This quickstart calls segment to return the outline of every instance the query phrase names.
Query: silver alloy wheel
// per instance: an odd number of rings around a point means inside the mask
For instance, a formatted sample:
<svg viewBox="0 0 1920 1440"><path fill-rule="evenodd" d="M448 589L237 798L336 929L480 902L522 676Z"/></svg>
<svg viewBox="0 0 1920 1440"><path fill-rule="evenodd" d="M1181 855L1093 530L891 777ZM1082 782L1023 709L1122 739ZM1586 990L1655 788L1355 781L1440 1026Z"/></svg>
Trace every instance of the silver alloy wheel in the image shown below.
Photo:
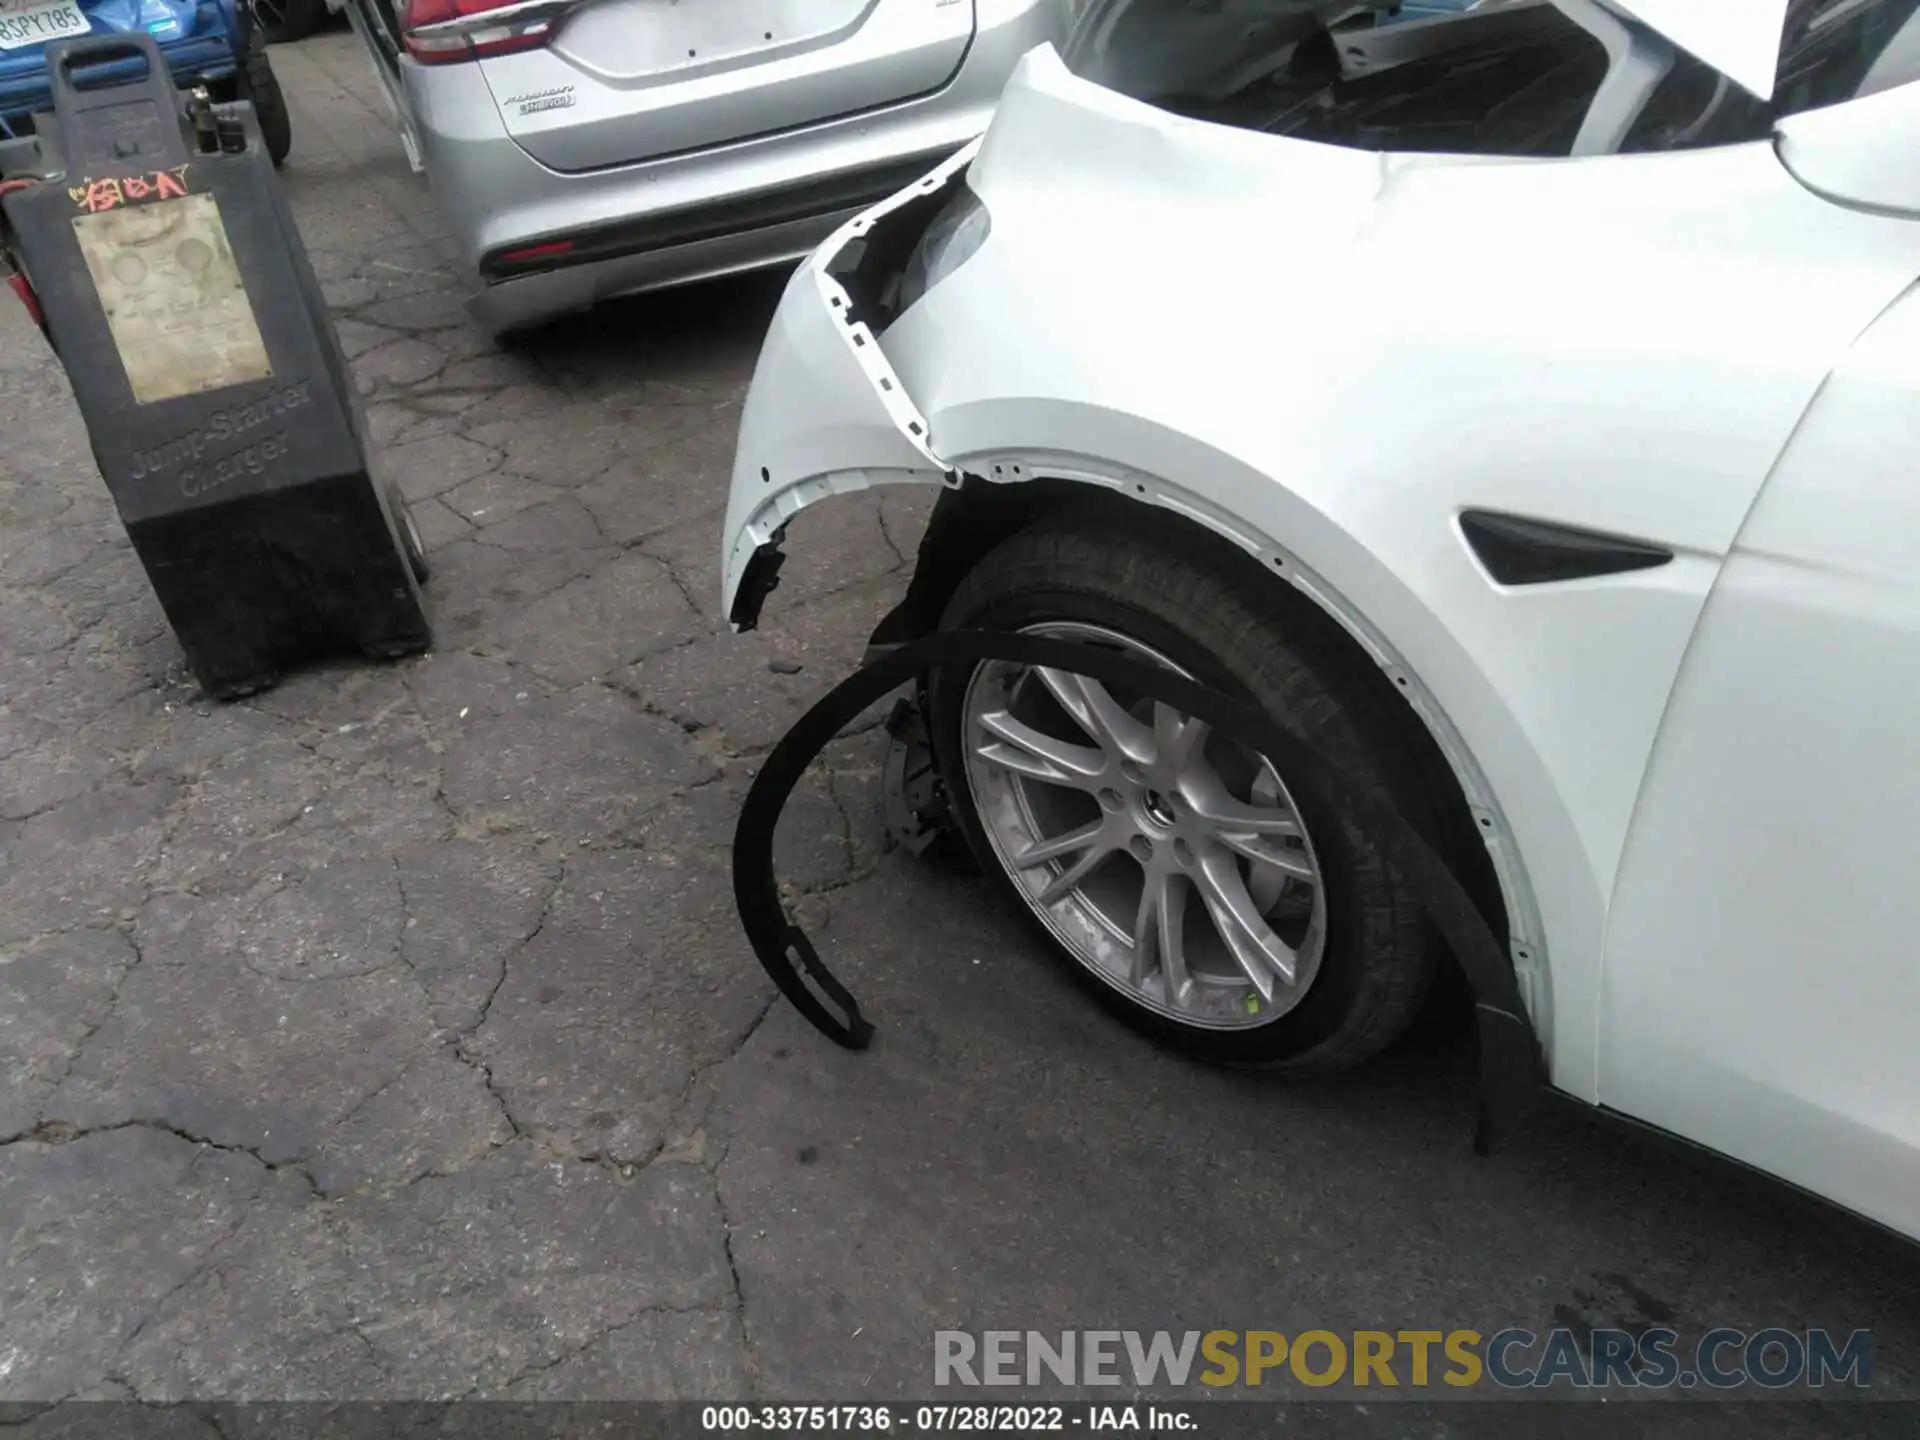
<svg viewBox="0 0 1920 1440"><path fill-rule="evenodd" d="M1240 1030L1270 1024L1297 1006L1318 972L1325 940L1324 886L1312 842L1279 776L1269 762L1164 705L1113 694L1097 682L1060 671L994 661L976 667L963 699L962 732L967 783L980 823L1001 864L1039 918L1078 961L1101 979L1151 1011L1203 1029ZM1179 670L1167 657L1120 633L1075 621L1027 626L1024 633L1099 644Z"/></svg>

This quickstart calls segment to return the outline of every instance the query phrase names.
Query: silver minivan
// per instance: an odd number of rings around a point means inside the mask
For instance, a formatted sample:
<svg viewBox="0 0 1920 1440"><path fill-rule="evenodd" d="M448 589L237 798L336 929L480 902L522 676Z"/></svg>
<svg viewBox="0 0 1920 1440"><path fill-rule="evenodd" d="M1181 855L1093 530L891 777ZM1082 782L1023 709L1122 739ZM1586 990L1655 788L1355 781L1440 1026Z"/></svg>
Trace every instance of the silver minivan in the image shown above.
<svg viewBox="0 0 1920 1440"><path fill-rule="evenodd" d="M426 173L478 289L471 310L491 332L512 331L623 294L798 260L844 220L915 179L982 131L1015 61L1035 45L1064 38L1070 0L343 0L398 115L410 160Z"/></svg>

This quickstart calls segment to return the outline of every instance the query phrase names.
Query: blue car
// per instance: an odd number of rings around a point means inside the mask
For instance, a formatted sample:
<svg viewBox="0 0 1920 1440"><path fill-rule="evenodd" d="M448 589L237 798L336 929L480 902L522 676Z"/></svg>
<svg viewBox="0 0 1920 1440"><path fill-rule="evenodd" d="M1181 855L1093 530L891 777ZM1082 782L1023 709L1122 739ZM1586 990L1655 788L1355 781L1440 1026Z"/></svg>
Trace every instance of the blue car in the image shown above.
<svg viewBox="0 0 1920 1440"><path fill-rule="evenodd" d="M1472 7L1474 0L1406 0L1397 11L1381 18L1383 23L1431 18L1440 15L1452 14Z"/></svg>
<svg viewBox="0 0 1920 1440"><path fill-rule="evenodd" d="M280 165L291 146L290 124L284 98L268 59L266 37L249 7L235 0L0 0L0 138L31 132L33 115L52 106L45 47L59 41L144 31L155 40L176 84L184 88L205 85L216 101L251 99L272 161ZM140 73L146 61L134 55L77 66L73 73L76 84L123 79Z"/></svg>

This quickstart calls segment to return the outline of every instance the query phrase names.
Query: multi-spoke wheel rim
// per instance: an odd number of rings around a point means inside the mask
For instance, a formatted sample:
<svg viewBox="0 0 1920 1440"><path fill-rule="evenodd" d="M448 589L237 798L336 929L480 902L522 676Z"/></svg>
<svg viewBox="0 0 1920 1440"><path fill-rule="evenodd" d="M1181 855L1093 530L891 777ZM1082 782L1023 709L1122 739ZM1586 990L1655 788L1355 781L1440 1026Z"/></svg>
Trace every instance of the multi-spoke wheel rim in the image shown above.
<svg viewBox="0 0 1920 1440"><path fill-rule="evenodd" d="M275 30L284 28L286 17L286 0L250 0L254 15L264 27Z"/></svg>
<svg viewBox="0 0 1920 1440"><path fill-rule="evenodd" d="M1297 1006L1314 980L1325 945L1324 883L1311 839L1279 775L1268 761L1164 705L1119 693L1067 672L995 661L977 666L962 703L966 778L980 823L998 859L1028 904L1072 955L1102 980L1154 1012L1200 1028L1235 1031L1270 1024ZM1109 646L1178 670L1168 658L1118 632L1074 621L1027 626L1026 633Z"/></svg>

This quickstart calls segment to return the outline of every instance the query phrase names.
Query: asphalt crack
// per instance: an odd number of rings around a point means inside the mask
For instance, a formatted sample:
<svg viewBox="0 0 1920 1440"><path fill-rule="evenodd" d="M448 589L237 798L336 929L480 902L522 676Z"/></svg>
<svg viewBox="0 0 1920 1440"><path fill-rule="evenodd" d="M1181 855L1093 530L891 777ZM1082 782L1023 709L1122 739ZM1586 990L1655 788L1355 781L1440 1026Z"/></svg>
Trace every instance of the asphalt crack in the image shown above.
<svg viewBox="0 0 1920 1440"><path fill-rule="evenodd" d="M457 1060L480 1075L485 1089L496 1105L510 1132L509 1138L490 1148L488 1153L516 1140L534 1138L513 1113L508 1097L499 1086L489 1063L471 1049L472 1043L488 1022L494 1002L507 980L513 963L542 933L550 920L555 902L566 880L567 860L562 856L555 864L553 877L545 892L535 922L522 938L502 954L498 972L479 1006L473 1023L455 1037L449 1049Z"/></svg>
<svg viewBox="0 0 1920 1440"><path fill-rule="evenodd" d="M463 1032L463 1039L475 1035L487 1023L493 1003L508 978L513 960L521 956L542 933L551 919L554 904L565 883L568 861L564 855L556 859L553 878L547 887L534 923L524 935L502 955L499 971L479 1007L476 1021Z"/></svg>
<svg viewBox="0 0 1920 1440"><path fill-rule="evenodd" d="M70 1047L60 1073L46 1089L45 1097L36 1108L34 1129L44 1124L46 1108L72 1076L88 1043L109 1023L117 1012L122 992L129 976L144 962L144 955L130 925L114 927L78 927L74 930L57 932L35 939L44 939L96 928L105 928L120 936L133 956L121 969L103 1005L99 1018L85 1026Z"/></svg>
<svg viewBox="0 0 1920 1440"><path fill-rule="evenodd" d="M890 529L885 503L879 503L875 506L879 532L883 541L895 556L896 564L890 568L890 574L906 567L913 562L896 540ZM884 490L879 493L884 496Z"/></svg>
<svg viewBox="0 0 1920 1440"><path fill-rule="evenodd" d="M687 735L693 736L715 728L710 723L670 709L647 697L637 687L618 678L604 677L597 681L601 687L635 705L643 715L674 725ZM642 658L652 658L695 642L689 641L668 649L654 652Z"/></svg>
<svg viewBox="0 0 1920 1440"><path fill-rule="evenodd" d="M251 1216L243 1212L209 1245L186 1275L173 1285L168 1287L116 1346L108 1373L112 1376L120 1376L119 1363L155 1319L160 1317L174 1297L184 1292L214 1270L219 1262L220 1253L245 1227ZM132 1391L132 1385L123 1379L118 1381Z"/></svg>
<svg viewBox="0 0 1920 1440"><path fill-rule="evenodd" d="M757 1398L761 1391L761 1370L746 1312L746 1300L740 1268L734 1247L735 1226L726 1198L725 1188L717 1167L710 1173L722 1228L722 1245L732 1297L731 1313L735 1316L746 1369L749 1395Z"/></svg>
<svg viewBox="0 0 1920 1440"><path fill-rule="evenodd" d="M412 703L414 715L418 722L429 752L434 758L430 794L431 801L447 816L453 836L470 834L465 818L447 795L445 787L445 765L446 745L437 733L422 704L413 683L412 666L403 666L399 672L402 686Z"/></svg>
<svg viewBox="0 0 1920 1440"><path fill-rule="evenodd" d="M644 1307L622 1320L596 1329L588 1339L549 1358L523 1367L495 1386L475 1385L462 1395L460 1399L472 1399L484 1396L497 1396L534 1377L551 1371L586 1354L612 1336L630 1330L659 1315L715 1315L729 1313L724 1307L662 1304Z"/></svg>
<svg viewBox="0 0 1920 1440"><path fill-rule="evenodd" d="M739 1056L776 1007L781 997L777 991L770 994L719 1055L691 1069L671 1110L660 1140L643 1158L620 1163L624 1174L630 1175L657 1163L689 1163L713 1173L724 1158L725 1147L710 1161L687 1159L685 1143L694 1129L691 1122L699 1093L722 1070Z"/></svg>
<svg viewBox="0 0 1920 1440"><path fill-rule="evenodd" d="M669 559L644 548L640 542L625 548L631 553L637 554L659 566L670 584L674 586L689 609L697 616L702 613L693 588L680 574Z"/></svg>
<svg viewBox="0 0 1920 1440"><path fill-rule="evenodd" d="M215 1140L160 1118L138 1117L94 1126L75 1126L59 1121L42 1121L29 1129L0 1138L0 1148L29 1143L56 1146L71 1144L96 1136L132 1129L148 1129L168 1134L195 1145L220 1152L247 1156L269 1172L293 1174L303 1181L312 1200L333 1199L315 1181L304 1155L280 1161L268 1159L258 1147Z"/></svg>

